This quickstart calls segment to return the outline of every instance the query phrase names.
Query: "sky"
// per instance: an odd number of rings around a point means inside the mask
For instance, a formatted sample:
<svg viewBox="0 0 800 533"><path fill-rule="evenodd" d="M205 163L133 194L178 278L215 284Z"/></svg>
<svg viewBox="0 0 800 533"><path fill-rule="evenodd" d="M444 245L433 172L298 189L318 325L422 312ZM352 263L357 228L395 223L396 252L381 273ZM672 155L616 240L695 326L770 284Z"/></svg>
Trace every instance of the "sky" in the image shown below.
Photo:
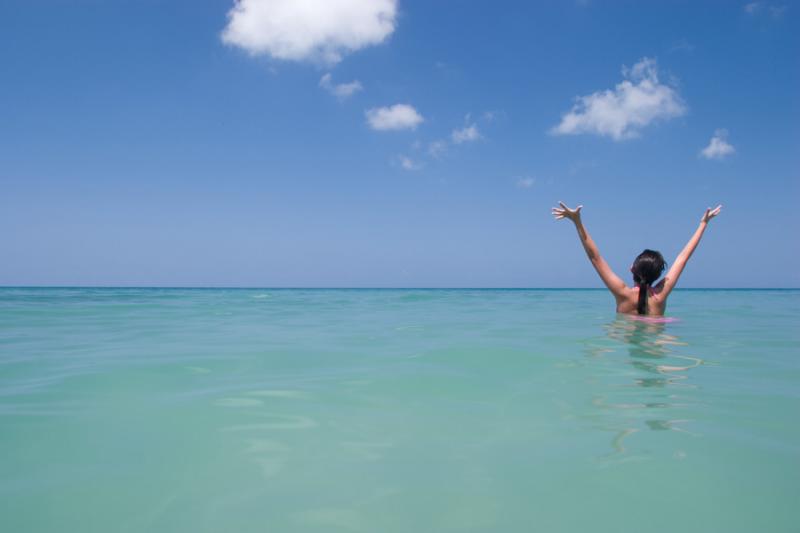
<svg viewBox="0 0 800 533"><path fill-rule="evenodd" d="M553 221L549 209L559 201L583 205L583 221L610 264L627 281L630 262L644 248L658 249L670 263L692 234L706 207L724 204L681 278L681 287L800 287L800 225L796 211L800 179L800 3L783 1L636 1L298 0L2 0L0 10L0 285L343 287L602 287L568 221Z"/></svg>

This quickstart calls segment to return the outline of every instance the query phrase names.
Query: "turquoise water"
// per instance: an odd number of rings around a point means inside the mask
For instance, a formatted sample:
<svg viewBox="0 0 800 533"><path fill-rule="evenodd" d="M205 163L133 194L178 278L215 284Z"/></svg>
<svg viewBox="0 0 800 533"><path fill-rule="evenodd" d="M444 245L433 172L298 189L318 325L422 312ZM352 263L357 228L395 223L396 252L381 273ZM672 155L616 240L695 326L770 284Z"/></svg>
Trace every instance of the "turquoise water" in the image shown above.
<svg viewBox="0 0 800 533"><path fill-rule="evenodd" d="M404 532L490 531L797 532L800 479L800 291L676 291L669 310L679 321L658 326L615 316L611 297L602 291L403 290L0 289L0 532Z"/></svg>

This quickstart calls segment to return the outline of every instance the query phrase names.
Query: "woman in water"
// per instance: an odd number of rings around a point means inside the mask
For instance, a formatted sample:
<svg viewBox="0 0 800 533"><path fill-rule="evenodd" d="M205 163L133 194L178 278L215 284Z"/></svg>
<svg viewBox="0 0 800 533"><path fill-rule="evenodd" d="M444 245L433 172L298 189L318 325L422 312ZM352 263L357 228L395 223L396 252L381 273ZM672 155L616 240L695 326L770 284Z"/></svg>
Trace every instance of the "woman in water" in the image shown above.
<svg viewBox="0 0 800 533"><path fill-rule="evenodd" d="M593 266L616 300L616 309L618 313L660 316L664 314L667 298L676 284L685 266L698 244L710 220L719 214L722 206L707 209L701 220L700 224L663 279L658 283L653 285L666 267L666 263L659 252L647 249L638 256L631 267L635 287L629 287L614 273L600 254L597 247L582 223L580 213L582 205L574 209L568 208L563 202L559 202L560 206L551 210L557 221L566 217L574 223L582 244Z"/></svg>

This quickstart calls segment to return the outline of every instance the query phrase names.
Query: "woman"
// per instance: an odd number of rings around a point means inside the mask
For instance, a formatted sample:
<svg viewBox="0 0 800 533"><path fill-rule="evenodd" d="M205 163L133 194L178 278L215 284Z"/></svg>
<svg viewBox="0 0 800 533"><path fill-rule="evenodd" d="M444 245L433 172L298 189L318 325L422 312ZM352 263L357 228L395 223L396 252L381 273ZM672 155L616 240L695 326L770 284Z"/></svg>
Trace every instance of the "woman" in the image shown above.
<svg viewBox="0 0 800 533"><path fill-rule="evenodd" d="M664 314L667 299L678 280L685 266L698 244L710 220L719 214L722 206L707 209L702 218L699 226L666 275L658 284L653 285L667 265L659 251L645 250L635 259L631 269L635 286L630 288L615 274L601 256L597 247L583 225L580 213L582 205L574 209L568 208L563 202L559 202L560 206L552 209L552 213L557 221L566 217L574 223L582 244L593 266L616 300L618 313L660 316Z"/></svg>

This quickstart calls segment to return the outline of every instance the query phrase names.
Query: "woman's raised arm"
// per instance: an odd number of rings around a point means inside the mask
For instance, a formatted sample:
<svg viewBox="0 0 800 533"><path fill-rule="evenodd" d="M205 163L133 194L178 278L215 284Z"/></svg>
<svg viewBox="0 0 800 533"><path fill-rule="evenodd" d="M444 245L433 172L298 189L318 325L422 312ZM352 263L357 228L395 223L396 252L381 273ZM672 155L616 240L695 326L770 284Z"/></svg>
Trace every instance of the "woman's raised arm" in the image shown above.
<svg viewBox="0 0 800 533"><path fill-rule="evenodd" d="M673 263L663 281L663 288L661 292L662 297L666 297L675 286L689 259L692 255L700 241L707 227L709 221L720 213L722 205L718 205L715 209L708 208L702 217L699 225L690 239Z"/></svg>
<svg viewBox="0 0 800 533"><path fill-rule="evenodd" d="M551 211L557 221L565 218L571 220L574 224L578 233L579 238L590 261L604 283L607 287L617 299L621 299L624 295L627 288L624 282L615 274L607 263L600 254L599 250L583 224L581 218L580 212L583 206L581 204L574 209L568 208L563 202L559 202L561 208L555 207Z"/></svg>

